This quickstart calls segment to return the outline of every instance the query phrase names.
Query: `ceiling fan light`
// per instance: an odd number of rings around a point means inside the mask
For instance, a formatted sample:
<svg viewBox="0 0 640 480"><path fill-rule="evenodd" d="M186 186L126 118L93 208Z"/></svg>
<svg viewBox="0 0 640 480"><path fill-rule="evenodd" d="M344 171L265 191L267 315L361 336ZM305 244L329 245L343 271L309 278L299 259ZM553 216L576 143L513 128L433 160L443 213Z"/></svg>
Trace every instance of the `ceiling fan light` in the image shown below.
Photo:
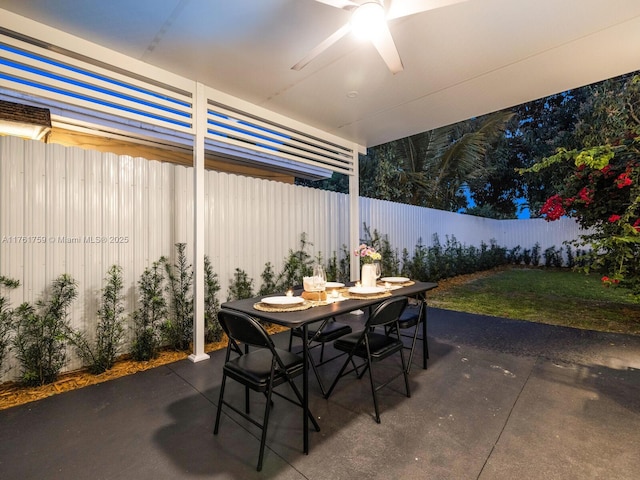
<svg viewBox="0 0 640 480"><path fill-rule="evenodd" d="M350 20L352 31L357 37L372 40L385 28L386 24L385 12L383 6L378 2L373 1L361 4L353 13Z"/></svg>

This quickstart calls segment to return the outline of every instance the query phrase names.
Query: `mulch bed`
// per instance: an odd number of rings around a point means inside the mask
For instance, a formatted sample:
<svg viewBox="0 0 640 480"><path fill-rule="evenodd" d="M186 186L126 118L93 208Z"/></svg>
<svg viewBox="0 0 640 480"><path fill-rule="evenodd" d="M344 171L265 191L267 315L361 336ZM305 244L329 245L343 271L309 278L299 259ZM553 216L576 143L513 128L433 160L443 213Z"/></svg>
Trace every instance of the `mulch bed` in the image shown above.
<svg viewBox="0 0 640 480"><path fill-rule="evenodd" d="M6 409L52 396L57 394L100 383L128 375L130 375L187 358L190 352L166 350L160 352L157 358L149 361L136 361L124 356L108 371L98 375L92 374L85 370L79 370L61 374L58 380L50 384L34 387L26 387L18 382L7 382L0 384L0 410ZM222 341L205 345L205 352L209 353L226 347L227 341L225 337ZM271 333L276 333L283 330L279 327L271 325L266 328Z"/></svg>

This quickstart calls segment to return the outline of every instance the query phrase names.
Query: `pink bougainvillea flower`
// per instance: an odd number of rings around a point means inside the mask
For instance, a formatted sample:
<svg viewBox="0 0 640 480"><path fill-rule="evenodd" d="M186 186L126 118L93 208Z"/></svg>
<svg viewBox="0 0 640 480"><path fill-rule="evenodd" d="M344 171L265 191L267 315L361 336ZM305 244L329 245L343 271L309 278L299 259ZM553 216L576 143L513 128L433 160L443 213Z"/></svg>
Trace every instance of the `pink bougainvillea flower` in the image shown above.
<svg viewBox="0 0 640 480"><path fill-rule="evenodd" d="M610 165L606 165L600 170L604 175L608 175L611 171L611 167Z"/></svg>
<svg viewBox="0 0 640 480"><path fill-rule="evenodd" d="M602 283L606 285L604 286L608 286L612 284L619 284L621 280L617 279L613 279L607 276L603 276L601 279Z"/></svg>
<svg viewBox="0 0 640 480"><path fill-rule="evenodd" d="M633 226L637 232L640 232L640 218L639 218L634 222Z"/></svg>
<svg viewBox="0 0 640 480"><path fill-rule="evenodd" d="M612 214L609 218L608 221L611 223L618 222L616 221L620 220L621 216L616 214Z"/></svg>
<svg viewBox="0 0 640 480"><path fill-rule="evenodd" d="M632 185L632 180L629 176L627 172L620 174L615 181L616 185L619 189Z"/></svg>
<svg viewBox="0 0 640 480"><path fill-rule="evenodd" d="M544 205L542 207L540 211L541 215L546 215L545 219L548 221L556 220L563 216L566 212L563 205L563 200L561 196L557 194L548 198Z"/></svg>
<svg viewBox="0 0 640 480"><path fill-rule="evenodd" d="M584 201L586 205L589 205L593 200L593 191L586 187L583 187L578 194L579 198Z"/></svg>

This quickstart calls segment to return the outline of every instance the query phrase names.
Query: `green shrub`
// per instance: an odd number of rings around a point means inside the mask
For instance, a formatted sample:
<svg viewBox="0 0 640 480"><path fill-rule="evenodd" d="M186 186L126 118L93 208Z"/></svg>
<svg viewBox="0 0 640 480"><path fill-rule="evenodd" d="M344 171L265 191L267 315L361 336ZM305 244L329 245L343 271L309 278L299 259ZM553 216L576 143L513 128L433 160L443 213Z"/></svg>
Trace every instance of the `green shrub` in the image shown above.
<svg viewBox="0 0 640 480"><path fill-rule="evenodd" d="M9 298L2 295L0 295L0 373L7 352L10 345L10 335L13 329L14 310L10 308ZM19 280L14 280L0 275L0 289L16 289L20 284Z"/></svg>
<svg viewBox="0 0 640 480"><path fill-rule="evenodd" d="M386 236L382 239L382 248L381 252L382 258L382 276L395 276L399 275L400 271L400 261L397 249L392 249L391 245Z"/></svg>
<svg viewBox="0 0 640 480"><path fill-rule="evenodd" d="M400 271L400 262L397 250L393 249L387 235L381 235L375 228L372 235L369 227L364 223L364 230L365 236L360 242L369 245L375 249L381 256L380 264L381 268L381 276L396 276Z"/></svg>
<svg viewBox="0 0 640 480"><path fill-rule="evenodd" d="M167 259L162 259L168 279L166 289L169 295L169 315L161 324L161 331L164 339L171 348L179 351L188 349L193 337L193 328L194 310L192 286L193 282L193 267L188 263L185 252L186 248L186 243L178 243L175 245L177 252L176 263L171 265Z"/></svg>
<svg viewBox="0 0 640 480"><path fill-rule="evenodd" d="M338 278L339 274L338 259L336 252L334 251L331 257L328 262L326 270L327 281L339 281Z"/></svg>
<svg viewBox="0 0 640 480"><path fill-rule="evenodd" d="M37 301L35 306L25 302L16 309L17 319L15 326L15 334L13 344L22 369L22 381L28 385L41 385L50 383L56 380L60 371L66 362L66 335L70 329L66 311L77 295L77 285L74 279L66 273L54 280L48 297Z"/></svg>
<svg viewBox="0 0 640 480"><path fill-rule="evenodd" d="M351 257L349 249L346 245L343 245L341 251L342 253L338 262L338 271L335 277L336 281L345 283L350 281L351 277Z"/></svg>
<svg viewBox="0 0 640 480"><path fill-rule="evenodd" d="M416 276L410 277L422 280L428 279L435 281L446 277L446 268L443 256L442 247L437 233L432 235L432 243L431 247L427 247L422 244L422 238L419 239L415 249L413 263L415 263L417 258L419 264L419 268L414 268L416 271Z"/></svg>
<svg viewBox="0 0 640 480"><path fill-rule="evenodd" d="M114 265L107 271L106 284L102 291L102 301L97 313L98 319L95 335L95 342L90 342L85 332L72 330L68 334L68 340L76 349L83 362L92 374L100 374L112 368L120 350L124 336L123 315L124 311L123 300L123 290L122 267Z"/></svg>
<svg viewBox="0 0 640 480"><path fill-rule="evenodd" d="M350 280L350 260L349 251L346 245L342 245L340 252L340 255L334 251L327 265L326 273L328 281L332 281L345 283Z"/></svg>
<svg viewBox="0 0 640 480"><path fill-rule="evenodd" d="M490 269L507 263L507 253L505 248L498 246L496 240L491 238L489 245L487 245L483 242L481 242L480 257L477 270L480 271Z"/></svg>
<svg viewBox="0 0 640 480"><path fill-rule="evenodd" d="M420 238L414 250L414 253L409 264L408 277L418 280L426 280L431 275L435 278L440 278L437 273L435 275L430 269L431 267L438 268L440 263L431 255L435 250L430 249L422 244L422 239Z"/></svg>
<svg viewBox="0 0 640 480"><path fill-rule="evenodd" d="M567 267L570 268L574 268L576 264L576 261L574 253L570 245L566 244L566 249Z"/></svg>
<svg viewBox="0 0 640 480"><path fill-rule="evenodd" d="M227 301L237 300L241 299L250 298L253 296L253 280L249 278L249 277L245 271L236 267L233 279L231 281L228 288L228 292Z"/></svg>
<svg viewBox="0 0 640 480"><path fill-rule="evenodd" d="M262 284L260 290L258 291L258 295L266 295L278 292L278 287L276 283L276 276L271 263L267 262L263 271L261 275L262 280Z"/></svg>
<svg viewBox="0 0 640 480"><path fill-rule="evenodd" d="M557 268L562 267L563 262L562 253L562 247L558 248L552 246L547 248L544 252L545 262L545 267L555 267Z"/></svg>
<svg viewBox="0 0 640 480"><path fill-rule="evenodd" d="M520 245L518 245L510 250L507 255L507 262L511 264L518 265L519 265L524 262L523 261L523 256L521 252L521 248Z"/></svg>
<svg viewBox="0 0 640 480"><path fill-rule="evenodd" d="M205 304L204 308L205 330L205 341L210 342L217 342L221 340L223 332L218 320L218 313L220 308L220 304L217 295L220 289L217 275L213 270L209 257L205 255L204 260L205 292Z"/></svg>
<svg viewBox="0 0 640 480"><path fill-rule="evenodd" d="M411 263L411 258L409 255L409 251L405 248L403 248L401 259L401 264L402 266L400 270L400 275L407 277L411 277L412 264Z"/></svg>
<svg viewBox="0 0 640 480"><path fill-rule="evenodd" d="M302 233L300 239L300 245L297 251L290 250L288 256L285 261L282 272L280 274L276 283L276 291L285 291L294 286L302 285L304 275L309 277L312 273L313 257L306 251L308 246L313 246L308 242L306 234Z"/></svg>
<svg viewBox="0 0 640 480"><path fill-rule="evenodd" d="M541 249L540 245L537 241L536 244L532 247L531 254L531 262L533 266L538 266L540 265L541 257L540 249Z"/></svg>
<svg viewBox="0 0 640 480"><path fill-rule="evenodd" d="M145 269L138 282L139 298L139 304L133 315L133 340L131 354L134 359L140 361L146 361L157 357L160 341L158 327L166 320L167 312L167 305L163 293L164 278L160 262L156 260L150 268Z"/></svg>

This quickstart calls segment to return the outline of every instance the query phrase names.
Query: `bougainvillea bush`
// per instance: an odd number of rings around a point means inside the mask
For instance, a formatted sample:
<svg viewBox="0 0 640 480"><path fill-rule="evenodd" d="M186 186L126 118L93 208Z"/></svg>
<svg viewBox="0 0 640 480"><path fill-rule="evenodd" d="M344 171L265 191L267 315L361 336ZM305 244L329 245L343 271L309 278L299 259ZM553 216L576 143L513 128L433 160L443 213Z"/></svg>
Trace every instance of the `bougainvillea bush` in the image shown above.
<svg viewBox="0 0 640 480"><path fill-rule="evenodd" d="M619 285L632 288L636 295L640 295L640 267L638 263L640 250L640 121L634 116L635 125L609 144L577 150L560 149L557 153L523 172L535 173L554 164L572 162L571 173L565 177L564 184L556 188L556 192L547 199L539 212L549 222L565 216L574 217L583 228L589 231L576 242L577 246L588 246L592 250L583 270L601 272L603 283L608 286Z"/></svg>

